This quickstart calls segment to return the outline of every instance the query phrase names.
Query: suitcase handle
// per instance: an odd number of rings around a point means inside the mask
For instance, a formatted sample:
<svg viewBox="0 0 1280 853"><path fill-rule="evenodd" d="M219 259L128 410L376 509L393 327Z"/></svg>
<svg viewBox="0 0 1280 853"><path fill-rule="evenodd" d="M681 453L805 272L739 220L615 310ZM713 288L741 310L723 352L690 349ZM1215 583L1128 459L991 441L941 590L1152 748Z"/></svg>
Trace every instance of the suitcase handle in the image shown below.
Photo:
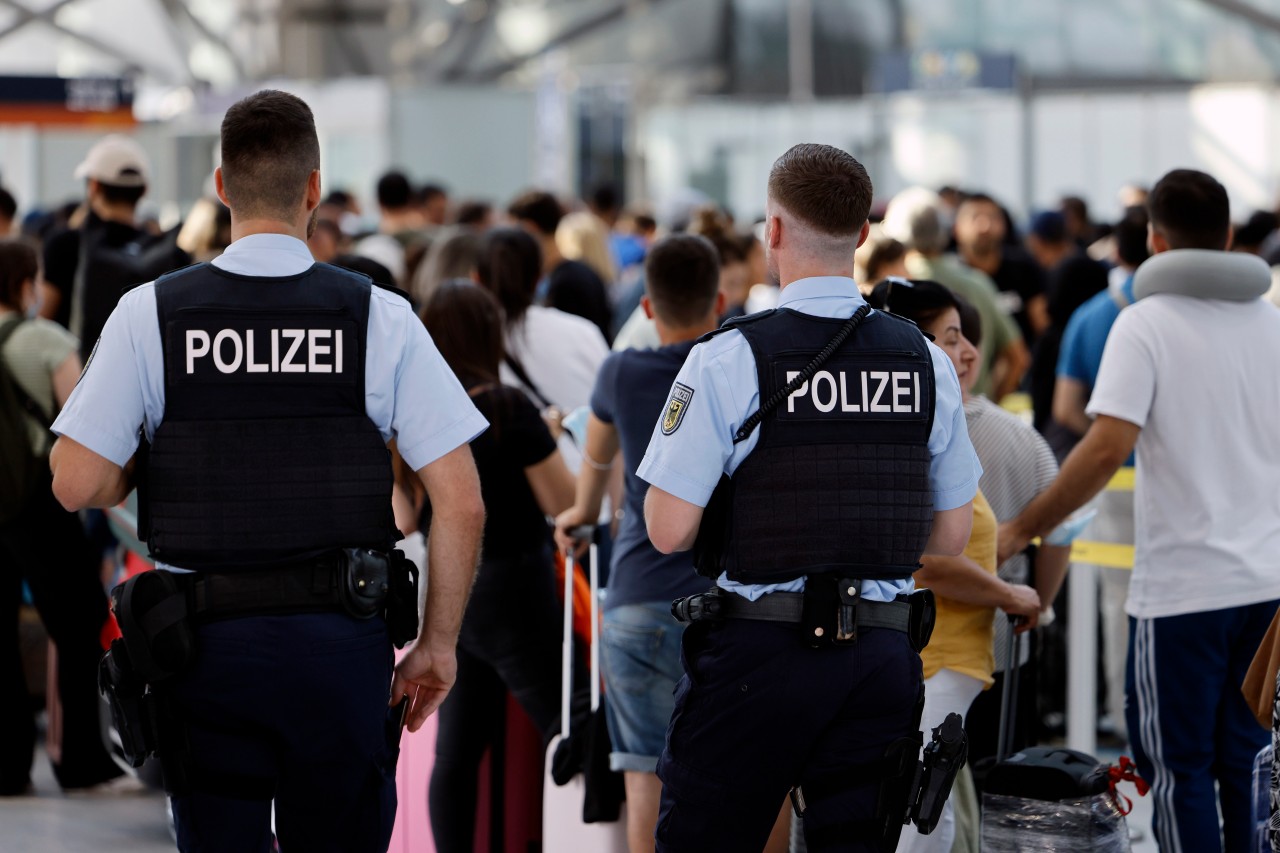
<svg viewBox="0 0 1280 853"><path fill-rule="evenodd" d="M574 601L573 590L576 567L575 558L571 552L565 556L564 589L564 615L562 645L561 738L568 739L570 732L570 711L573 688L573 631ZM591 645L589 658L591 686L591 709L594 713L599 707L601 696L599 679L600 657L599 640L598 547L593 541L588 550L588 575L590 591L590 609Z"/></svg>
<svg viewBox="0 0 1280 853"><path fill-rule="evenodd" d="M1010 632L1001 701L1001 711L997 744L996 763L1003 761L1012 751L1017 714L1018 676L1021 644L1024 635L1014 633L1014 629L1022 619L1012 614L1007 614Z"/></svg>

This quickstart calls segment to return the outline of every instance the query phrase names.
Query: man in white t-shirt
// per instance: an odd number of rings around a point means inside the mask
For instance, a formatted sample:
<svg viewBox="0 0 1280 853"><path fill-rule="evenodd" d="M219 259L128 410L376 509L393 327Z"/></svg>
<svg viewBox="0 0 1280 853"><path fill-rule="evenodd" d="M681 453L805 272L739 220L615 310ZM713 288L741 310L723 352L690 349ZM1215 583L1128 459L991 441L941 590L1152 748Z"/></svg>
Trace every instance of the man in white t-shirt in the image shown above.
<svg viewBox="0 0 1280 853"><path fill-rule="evenodd" d="M1044 534L1098 492L1137 445L1136 554L1128 605L1130 637L1126 684L1126 717L1141 776L1152 784L1155 834L1161 850L1209 853L1249 849L1251 760L1268 741L1246 706L1239 685L1280 602L1280 449L1274 429L1280 418L1280 311L1260 298L1247 301L1156 292L1122 311L1108 338L1088 413L1096 420L1064 464L1056 484L1001 530L1001 555L1018 550L1031 536ZM1158 263L1167 278L1192 267L1204 271L1201 281L1231 281L1251 272L1225 251L1231 240L1228 198L1222 186L1208 174L1178 169L1162 178L1148 197L1152 254L1178 250Z"/></svg>

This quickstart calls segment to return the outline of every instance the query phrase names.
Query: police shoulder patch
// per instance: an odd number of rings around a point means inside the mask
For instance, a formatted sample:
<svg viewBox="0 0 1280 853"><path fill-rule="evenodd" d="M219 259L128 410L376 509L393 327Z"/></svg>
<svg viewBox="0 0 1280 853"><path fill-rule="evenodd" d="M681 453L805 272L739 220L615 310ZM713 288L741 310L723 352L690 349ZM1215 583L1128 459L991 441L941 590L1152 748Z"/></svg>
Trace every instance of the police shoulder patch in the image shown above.
<svg viewBox="0 0 1280 853"><path fill-rule="evenodd" d="M661 428L664 435L671 435L678 429L688 408L695 390L676 381L665 409Z"/></svg>

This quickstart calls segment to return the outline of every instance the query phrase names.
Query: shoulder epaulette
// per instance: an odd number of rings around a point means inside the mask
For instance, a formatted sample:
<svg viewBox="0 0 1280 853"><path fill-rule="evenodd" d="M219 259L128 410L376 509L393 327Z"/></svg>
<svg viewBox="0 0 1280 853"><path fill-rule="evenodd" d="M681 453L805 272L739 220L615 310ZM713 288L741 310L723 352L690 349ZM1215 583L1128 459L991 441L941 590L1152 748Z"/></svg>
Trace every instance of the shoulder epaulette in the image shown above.
<svg viewBox="0 0 1280 853"><path fill-rule="evenodd" d="M740 326L760 321L776 314L778 309L766 309L755 313L734 317L727 320L717 329L704 335L698 339L697 343L703 343L725 332L730 331Z"/></svg>
<svg viewBox="0 0 1280 853"><path fill-rule="evenodd" d="M197 269L203 268L209 265L207 262L197 262L181 268L167 272L159 276L154 280L156 284Z"/></svg>

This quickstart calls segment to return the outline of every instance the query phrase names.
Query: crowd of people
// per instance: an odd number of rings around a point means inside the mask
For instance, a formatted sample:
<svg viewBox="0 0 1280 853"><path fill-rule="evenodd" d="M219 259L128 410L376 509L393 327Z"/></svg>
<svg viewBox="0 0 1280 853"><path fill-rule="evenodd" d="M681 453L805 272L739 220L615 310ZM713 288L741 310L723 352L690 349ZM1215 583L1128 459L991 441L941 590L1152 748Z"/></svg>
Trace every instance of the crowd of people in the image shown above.
<svg viewBox="0 0 1280 853"><path fill-rule="evenodd" d="M655 429L675 431L689 403L671 390L695 342L728 320L777 306L781 293L766 271L763 229L711 203L690 205L664 221L605 184L578 200L530 189L505 203L455 198L441 184L420 184L393 170L376 182L376 224L350 192L331 191L314 210L306 242L315 261L354 270L407 294L437 349L490 427L471 443L487 517L479 568L458 639L457 683L441 708L428 809L438 851L472 851L481 760L511 693L538 730L551 734L559 714L561 609L556 578L564 552L582 551L582 528L594 527L607 561L601 642L611 769L624 774L630 850L653 850L662 785L656 773L681 674L680 625L671 614L670 601L705 590L687 555L656 548L644 524L647 483L637 472ZM1046 627L1067 573L1070 543L1004 552L1002 530L1049 492L1063 462L1094 424L1092 401L1110 331L1134 299L1134 273L1146 260L1153 217L1171 215L1141 187L1126 187L1115 223L1095 223L1081 198L1068 197L1020 225L999 200L975 188L908 189L872 208L870 235L855 255L857 285L873 308L912 320L947 356L958 380L963 423L981 466L971 535L959 556L925 556L913 580L937 595L937 629L923 653L926 733L954 712L965 718L972 764L995 755L1005 652L1023 632L1043 633L1045 641L1020 647L1015 748L1042 741L1062 712L1061 667ZM192 262L215 259L232 243L230 212L216 197L201 200L181 225L165 231L138 218L152 173L145 153L130 139L113 135L97 142L76 174L85 184L84 199L18 219L14 197L0 188L0 355L25 417L30 458L47 457L52 424L124 291ZM64 789L119 787L117 768L99 737L95 676L113 545L99 513L78 518L53 502L46 471L21 509L0 519L0 678L7 698L27 693L15 629L24 583L58 650L58 688L63 712L56 777ZM1106 719L1124 742L1129 569L1102 564ZM0 795L27 794L36 732L28 703L5 701L0 742ZM976 794L962 785L935 834L905 833L898 850L977 850ZM396 480L395 525L405 534L429 530L433 507L421 485L401 463ZM1132 489L1121 484L1098 500L1100 538L1131 547L1135 540ZM1232 248L1280 265L1280 219L1262 212L1236 227ZM790 805L779 802L768 850L787 850Z"/></svg>

